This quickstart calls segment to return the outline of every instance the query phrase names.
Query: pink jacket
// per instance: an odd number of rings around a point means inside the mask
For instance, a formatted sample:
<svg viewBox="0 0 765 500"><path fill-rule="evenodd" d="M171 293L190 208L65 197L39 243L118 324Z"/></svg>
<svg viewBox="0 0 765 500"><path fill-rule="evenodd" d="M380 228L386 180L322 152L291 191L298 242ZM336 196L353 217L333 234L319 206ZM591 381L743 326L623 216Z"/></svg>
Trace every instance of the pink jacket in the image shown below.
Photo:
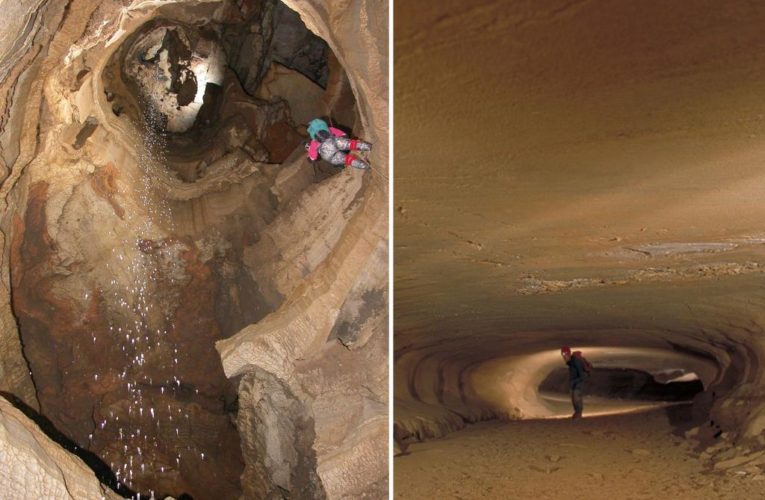
<svg viewBox="0 0 765 500"><path fill-rule="evenodd" d="M315 140L312 140L309 146L307 154L309 158L313 161L317 160L319 156L318 149L321 143ZM346 136L347 134L341 130L329 126L330 133L335 136Z"/></svg>

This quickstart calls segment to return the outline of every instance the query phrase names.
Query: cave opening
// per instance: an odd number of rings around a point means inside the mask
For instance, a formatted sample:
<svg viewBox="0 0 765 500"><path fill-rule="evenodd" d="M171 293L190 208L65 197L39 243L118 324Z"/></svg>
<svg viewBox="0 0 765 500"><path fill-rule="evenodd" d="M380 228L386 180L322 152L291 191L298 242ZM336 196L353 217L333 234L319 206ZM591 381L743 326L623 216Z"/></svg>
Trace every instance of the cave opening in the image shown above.
<svg viewBox="0 0 765 500"><path fill-rule="evenodd" d="M225 169L235 168L244 156L254 161L276 164L285 162L307 138L306 125L311 118L321 117L349 132L359 126L360 120L355 98L345 70L332 50L324 40L307 29L297 13L279 1L242 2L238 9L202 22L172 5L159 9L160 16L148 21L127 38L113 55L103 74L104 94L115 116L127 116L166 168L185 183L192 183ZM321 181L339 171L319 165L314 177Z"/></svg>
<svg viewBox="0 0 765 500"><path fill-rule="evenodd" d="M675 402L691 402L696 394L704 390L703 384L694 373L686 373L682 370L676 370L682 373L669 380L663 378L660 373L656 376L643 370L626 368L611 368L605 367L593 370L587 381L586 395L594 397L624 400ZM553 395L568 394L569 386L569 376L567 368L558 368L550 373L541 383L538 390L543 395Z"/></svg>
<svg viewBox="0 0 765 500"><path fill-rule="evenodd" d="M43 417L75 446L92 454L110 469L113 479L101 470L99 477L122 493L152 496L239 498L244 464L236 417L239 403L236 384L224 375L214 344L275 311L283 302L288 286L295 287L315 263L304 263L286 279L269 259L279 254L268 227L308 189L338 172L330 167L316 173L304 159L305 124L311 117L324 116L351 131L360 124L355 98L344 69L325 41L309 31L297 14L280 1L229 2L227 7L165 5L121 43L98 76L109 123L88 117L71 140L73 149L98 157L98 141L106 142L104 129L120 134L136 153L136 161L111 162L91 172L88 183L95 196L73 187L74 200L62 207L55 204L55 188L46 183L32 183L26 213L19 219L13 253L13 309ZM52 227L51 212L57 210L59 228Z"/></svg>

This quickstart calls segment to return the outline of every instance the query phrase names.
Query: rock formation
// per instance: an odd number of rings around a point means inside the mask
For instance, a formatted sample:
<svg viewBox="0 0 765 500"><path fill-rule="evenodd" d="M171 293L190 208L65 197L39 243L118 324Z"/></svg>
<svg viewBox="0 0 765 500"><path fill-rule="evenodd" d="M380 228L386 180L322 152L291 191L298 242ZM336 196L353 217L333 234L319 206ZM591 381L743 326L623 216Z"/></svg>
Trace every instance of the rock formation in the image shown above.
<svg viewBox="0 0 765 500"><path fill-rule="evenodd" d="M718 438L750 451L765 447L765 353L763 199L765 112L761 91L765 65L756 55L765 50L765 6L743 1L683 4L660 2L484 2L469 6L454 2L431 8L405 3L395 10L396 143L395 218L395 421L402 441L442 435L479 419L561 416L572 409L548 404L537 389L546 376L563 366L558 350L565 344L585 351L597 368L639 370L656 378L670 372L701 379L705 391L695 398L696 422L714 430Z"/></svg>
<svg viewBox="0 0 765 500"><path fill-rule="evenodd" d="M376 0L288 2L269 0L85 1L0 1L13 14L0 45L0 161L2 165L3 327L0 331L0 386L99 463L99 480L125 493L226 498L384 496L387 489L387 114L387 3ZM313 168L304 160L305 118L326 115L350 132L375 144L370 172Z"/></svg>
<svg viewBox="0 0 765 500"><path fill-rule="evenodd" d="M122 498L100 483L93 472L82 462L49 438L30 420L19 410L13 407L7 400L0 398L0 478L0 485L4 498L38 498L85 499Z"/></svg>

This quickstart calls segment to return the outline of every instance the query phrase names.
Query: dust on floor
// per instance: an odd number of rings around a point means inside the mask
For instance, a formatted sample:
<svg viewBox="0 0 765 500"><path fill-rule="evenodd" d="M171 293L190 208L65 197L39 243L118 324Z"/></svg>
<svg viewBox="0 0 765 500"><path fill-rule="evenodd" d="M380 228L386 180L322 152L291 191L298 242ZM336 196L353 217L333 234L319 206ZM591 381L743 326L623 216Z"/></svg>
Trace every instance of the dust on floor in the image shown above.
<svg viewBox="0 0 765 500"><path fill-rule="evenodd" d="M675 434L666 411L654 411L646 413L570 420L550 420L479 423L441 439L411 445L407 455L394 458L394 499L579 499L744 499L765 498L765 475L738 472L713 473L698 457L694 442Z"/></svg>

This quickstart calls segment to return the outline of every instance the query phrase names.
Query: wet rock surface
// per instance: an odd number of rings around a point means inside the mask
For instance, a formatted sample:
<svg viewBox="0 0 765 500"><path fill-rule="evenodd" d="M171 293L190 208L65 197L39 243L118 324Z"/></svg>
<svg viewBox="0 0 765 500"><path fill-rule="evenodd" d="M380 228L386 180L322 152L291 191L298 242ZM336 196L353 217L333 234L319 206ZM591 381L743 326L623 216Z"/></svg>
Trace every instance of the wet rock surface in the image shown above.
<svg viewBox="0 0 765 500"><path fill-rule="evenodd" d="M372 254L387 246L386 188L356 171L317 177L304 160L304 132L294 121L290 98L273 89L263 98L253 97L268 66L240 56L238 69L251 63L255 81L216 67L237 58L227 51L226 25L257 33L260 24L247 22L258 12L271 24L275 2L208 1L148 2L23 2L26 22L16 26L17 58L0 81L2 154L6 176L2 186L3 299L5 304L0 356L1 388L36 410L75 445L93 454L113 477L136 493L210 498L326 496L333 499L361 493L385 496L386 411L377 403L387 398L386 301L378 298L361 314L343 312L345 330L359 329L354 352L340 345L329 335L347 295L385 288L385 262ZM333 1L293 5L343 62L318 98L325 113L354 117L347 127L381 145L387 141L387 82L378 68L386 67L387 27L360 31ZM214 343L257 327L269 335L265 354L290 341L290 331L305 329L304 350L284 352L282 370L258 368L267 375L230 378ZM297 14L289 16L292 48L309 33ZM359 9L385 12L384 2L360 2ZM349 77L365 89L348 101ZM382 146L373 161L384 172L387 154ZM325 405L341 391L348 400L342 407ZM262 443L286 445L283 456ZM252 394L270 389L263 400L252 401ZM305 290L324 298L312 305ZM346 471L363 464L349 481ZM302 372L302 363L311 363L313 372ZM305 115L307 102L294 102ZM334 369L338 355L346 368ZM243 373L257 366L252 358ZM330 269L342 269L339 281ZM317 379L322 387L307 389Z"/></svg>

